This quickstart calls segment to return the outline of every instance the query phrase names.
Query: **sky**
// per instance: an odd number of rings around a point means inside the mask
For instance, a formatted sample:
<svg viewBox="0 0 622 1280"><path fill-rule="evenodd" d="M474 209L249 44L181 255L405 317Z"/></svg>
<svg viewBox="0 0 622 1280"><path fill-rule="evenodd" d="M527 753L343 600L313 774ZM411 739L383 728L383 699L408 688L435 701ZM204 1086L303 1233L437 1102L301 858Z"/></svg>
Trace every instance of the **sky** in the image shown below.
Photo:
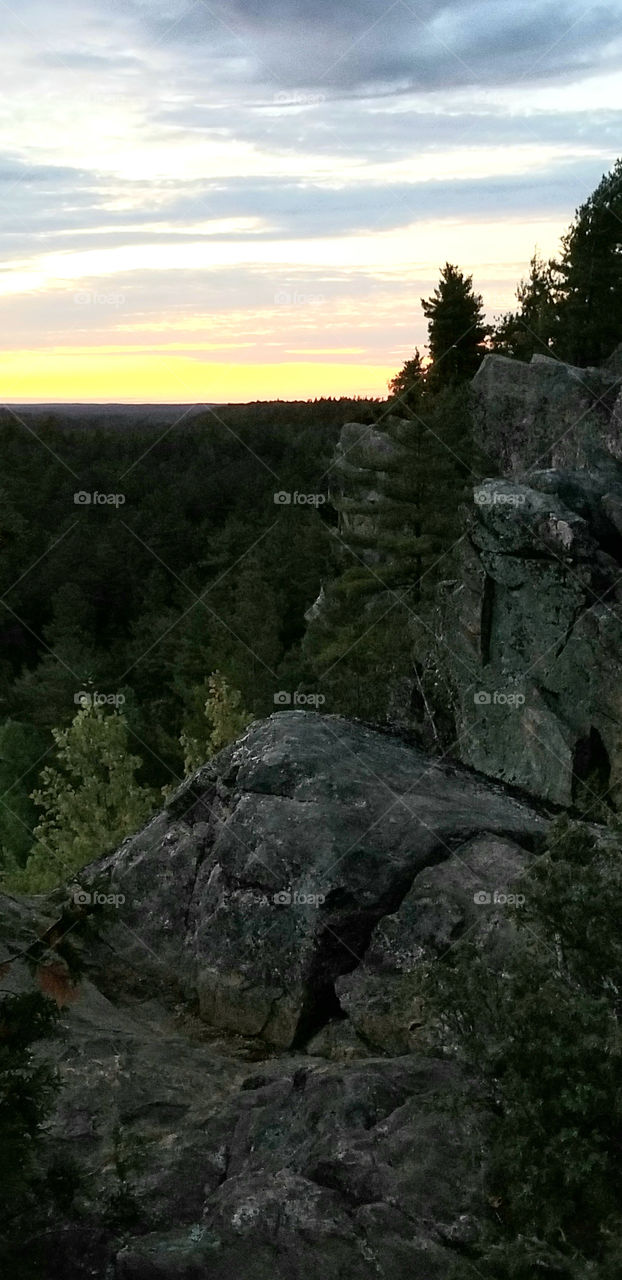
<svg viewBox="0 0 622 1280"><path fill-rule="evenodd" d="M490 322L510 308L534 250L553 256L575 212L622 152L622 0L587 5L574 0L421 0L303 0L62 0L20 0L20 6L2 1L3 85L0 111L0 403L103 401L195 403L386 394L388 380L428 337L420 299L431 295L447 260L472 276Z"/></svg>

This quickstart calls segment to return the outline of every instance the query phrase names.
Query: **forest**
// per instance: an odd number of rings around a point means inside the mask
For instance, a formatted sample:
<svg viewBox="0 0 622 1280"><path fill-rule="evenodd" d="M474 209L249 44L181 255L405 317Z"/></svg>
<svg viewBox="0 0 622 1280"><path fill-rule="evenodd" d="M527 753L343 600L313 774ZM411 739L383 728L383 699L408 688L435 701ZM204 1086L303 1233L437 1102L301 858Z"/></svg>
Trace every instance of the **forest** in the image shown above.
<svg viewBox="0 0 622 1280"><path fill-rule="evenodd" d="M451 580L465 497L488 469L474 444L470 382L488 350L527 361L536 351L583 365L603 363L622 338L622 160L579 208L563 238L558 258L545 263L535 251L528 278L518 285L516 310L489 323L471 277L447 262L432 298L420 300L429 326L427 355L417 348L389 383L387 399L252 403L200 409L167 428L142 419L129 425L82 424L59 408L35 420L8 406L0 411L0 472L2 480L0 671L2 722L0 729L0 865L5 886L40 891L120 841L157 808L163 794L252 721L284 706L310 706L384 725L392 722L392 691L407 672L434 670L425 618L442 581ZM373 549L364 528L365 498L343 490L334 461L340 434L347 421L382 430L396 446L374 512Z"/></svg>

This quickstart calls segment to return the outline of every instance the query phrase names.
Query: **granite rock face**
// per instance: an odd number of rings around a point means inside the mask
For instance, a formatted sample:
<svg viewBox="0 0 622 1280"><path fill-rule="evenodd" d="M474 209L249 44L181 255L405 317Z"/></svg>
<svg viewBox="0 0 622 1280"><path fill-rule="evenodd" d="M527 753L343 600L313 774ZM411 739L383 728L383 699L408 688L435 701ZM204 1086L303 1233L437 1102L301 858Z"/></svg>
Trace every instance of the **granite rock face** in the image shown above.
<svg viewBox="0 0 622 1280"><path fill-rule="evenodd" d="M425 1011L416 997L414 980L421 964L440 959L467 932L472 940L479 939L500 961L515 940L505 918L507 901L520 900L521 878L530 860L524 849L510 840L489 836L477 836L463 844L444 861L421 872L396 912L379 920L361 965L335 983L340 1002L348 1017L348 1023L368 1045L390 1054L414 1053L426 1047L429 1038Z"/></svg>
<svg viewBox="0 0 622 1280"><path fill-rule="evenodd" d="M468 537L463 550L462 579L448 604L447 635L451 637L447 660L455 682L460 757L478 769L561 805L572 805L582 791L582 803L596 807L602 795L616 808L622 802L622 538L622 468L611 458L598 469L587 471L553 470L531 473L522 480L489 480L476 487Z"/></svg>
<svg viewBox="0 0 622 1280"><path fill-rule="evenodd" d="M140 939L141 967L151 966L155 983L163 961L176 976L183 994L197 997L202 1017L211 1025L246 1036L257 1036L278 1048L301 1047L339 1007L334 981L360 964L378 920L397 909L417 875L481 832L532 843L544 829L542 819L500 790L391 737L336 717L296 711L276 714L252 729L236 744L184 785L159 818L112 856L97 865L96 872L106 891L126 896L119 946L138 956L131 934Z"/></svg>
<svg viewBox="0 0 622 1280"><path fill-rule="evenodd" d="M441 955L465 929L480 930L495 954L506 945L502 906L546 834L548 819L501 787L455 765L442 764L396 738L335 717L284 711L257 725L185 784L156 819L115 853L90 865L75 883L40 900L0 898L1 959L48 932L68 894L88 914L100 894L109 904L80 944L84 973L75 999L62 1013L62 1035L39 1050L57 1064L63 1086L46 1132L49 1157L75 1156L86 1173L79 1216L50 1234L48 1279L95 1277L99 1280L218 1280L241 1274L248 1280L285 1280L317 1273L335 1280L447 1280L456 1248L477 1235L483 1183L482 1119L453 1106L465 1083L455 1062L423 1051L417 1035L423 1019L409 982L420 959ZM18 957L3 978L17 991L30 989L33 974ZM120 1193L125 1217L117 1221Z"/></svg>
<svg viewBox="0 0 622 1280"><path fill-rule="evenodd" d="M387 474L387 463L396 464L405 453L385 431L375 426L349 422L342 429L331 470L331 497L340 499L340 533L345 540L356 538L359 557L368 565L376 565L383 559L377 548L375 510L381 498L381 485ZM386 416L385 420L388 424L392 419Z"/></svg>
<svg viewBox="0 0 622 1280"><path fill-rule="evenodd" d="M576 368L545 355L534 355L530 364L490 353L484 359L473 381L477 404L476 419L479 442L498 474L515 476L531 469L556 468L579 469L599 465L609 456L622 457L622 438L617 421L611 417L620 391L622 375L616 369Z"/></svg>

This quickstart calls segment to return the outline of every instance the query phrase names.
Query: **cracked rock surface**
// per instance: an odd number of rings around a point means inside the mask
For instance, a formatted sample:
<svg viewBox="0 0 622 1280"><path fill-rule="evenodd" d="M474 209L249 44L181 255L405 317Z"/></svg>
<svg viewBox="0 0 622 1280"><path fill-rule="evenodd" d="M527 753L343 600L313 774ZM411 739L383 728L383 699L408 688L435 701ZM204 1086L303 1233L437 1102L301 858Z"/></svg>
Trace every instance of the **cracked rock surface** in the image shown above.
<svg viewBox="0 0 622 1280"><path fill-rule="evenodd" d="M545 833L548 820L516 796L462 767L432 759L398 739L343 719L286 711L250 727L244 737L192 777L143 831L80 875L81 890L119 895L83 947L84 974L77 1000L62 1012L63 1036L40 1048L57 1063L63 1085L46 1135L50 1155L76 1156L86 1173L82 1219L60 1228L50 1243L49 1276L96 1277L100 1280L269 1280L295 1280L318 1274L329 1280L446 1280L455 1248L476 1233L482 1182L483 1137L477 1117L452 1106L464 1083L454 1062L421 1052L417 1037L419 1011L407 984L420 958L440 955L465 928L487 931L504 945L494 893L516 884ZM0 899L3 948L19 946L51 925L58 895L45 901ZM120 1228L105 1211L118 1194L120 1159L133 1216ZM24 990L33 979L27 968L16 962L5 980Z"/></svg>
<svg viewBox="0 0 622 1280"><path fill-rule="evenodd" d="M622 640L622 468L612 457L599 471L536 471L519 480L489 479L476 486L469 535L463 547L460 581L447 605L446 630L452 641L446 660L453 673L461 758L476 768L553 803L569 806L582 795L584 812L605 793L612 808L622 804L622 686L620 675Z"/></svg>
<svg viewBox="0 0 622 1280"><path fill-rule="evenodd" d="M251 727L245 736L187 782L171 800L166 811L112 856L88 869L81 882L97 877L108 892L122 893L126 900L112 935L117 948L158 984L175 976L181 995L197 997L201 1017L212 1026L246 1036L258 1036L278 1048L301 1047L339 1007L334 982L360 965L378 920L398 909L420 871L448 859L453 851L477 835L488 834L518 839L531 848L546 826L541 817L488 781L433 759L399 740L336 717L296 711L279 713Z"/></svg>

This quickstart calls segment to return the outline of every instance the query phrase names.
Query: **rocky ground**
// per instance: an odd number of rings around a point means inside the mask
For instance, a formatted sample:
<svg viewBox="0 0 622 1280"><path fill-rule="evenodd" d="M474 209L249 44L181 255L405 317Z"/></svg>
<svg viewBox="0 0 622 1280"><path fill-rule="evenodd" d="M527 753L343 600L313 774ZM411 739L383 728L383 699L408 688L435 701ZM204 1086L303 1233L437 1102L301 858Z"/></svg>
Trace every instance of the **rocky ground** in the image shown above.
<svg viewBox="0 0 622 1280"><path fill-rule="evenodd" d="M466 931L479 931L493 950L509 944L503 904L544 839L548 817L513 793L463 768L434 760L402 741L351 722L306 712L282 712L256 725L176 793L165 810L114 854L89 866L70 890L83 920L98 896L110 899L81 948L84 970L77 997L63 1012L63 1036L41 1050L57 1062L63 1087L46 1135L50 1155L74 1156L82 1165L81 1217L60 1224L49 1245L50 1274L112 1280L295 1279L312 1274L335 1280L444 1280L454 1252L476 1232L483 1174L483 1134L477 1113L455 1107L467 1083L449 1056L432 1056L413 978L421 962L444 953ZM35 901L2 898L2 947L8 955L54 924L63 894ZM7 980L22 990L34 979L16 960Z"/></svg>

